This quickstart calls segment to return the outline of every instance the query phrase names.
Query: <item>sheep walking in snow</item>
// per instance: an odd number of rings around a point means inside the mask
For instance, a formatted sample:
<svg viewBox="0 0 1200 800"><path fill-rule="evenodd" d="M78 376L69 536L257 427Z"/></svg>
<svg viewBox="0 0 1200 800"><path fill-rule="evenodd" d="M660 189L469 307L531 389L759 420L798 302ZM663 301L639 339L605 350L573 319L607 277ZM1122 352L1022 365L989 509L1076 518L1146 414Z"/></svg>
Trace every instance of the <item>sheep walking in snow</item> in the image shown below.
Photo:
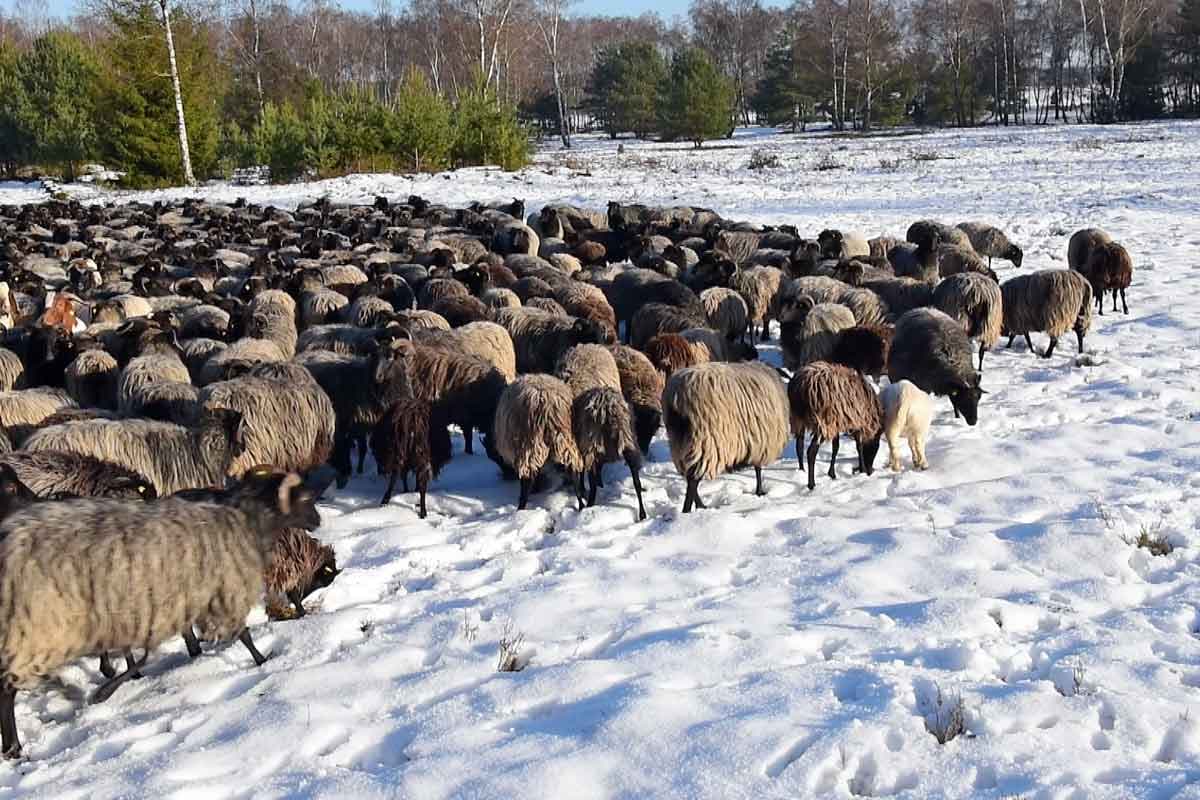
<svg viewBox="0 0 1200 800"><path fill-rule="evenodd" d="M397 479L401 479L403 491L408 492L408 472L414 473L419 499L418 517L426 518L426 497L429 484L451 457L451 442L448 427L450 419L444 404L431 402L420 398L406 398L394 403L383 415L371 433L370 446L380 473L388 476L388 483L380 505L388 505L393 495Z"/></svg>
<svg viewBox="0 0 1200 800"><path fill-rule="evenodd" d="M727 363L713 362L679 370L667 381L663 395L664 418L674 464L687 483L683 512L688 514L694 507L705 508L698 491L700 481L713 479L728 470L750 465L754 467L756 478L756 495L763 495L762 468L778 460L788 440L788 403L785 387L774 370L758 363Z"/></svg>
<svg viewBox="0 0 1200 800"><path fill-rule="evenodd" d="M883 428L889 449L889 465L892 471L900 471L901 467L899 451L901 438L907 440L915 469L922 470L929 468L924 449L933 414L933 406L931 397L908 380L902 380L884 388L880 395L883 408Z"/></svg>
<svg viewBox="0 0 1200 800"><path fill-rule="evenodd" d="M803 367L793 376L787 387L792 432L795 437L798 460L807 456L809 490L815 489L815 464L820 445L826 440L830 441L832 453L828 474L831 479L836 479L836 462L840 435L844 433L852 435L857 446L858 464L857 470L868 475L872 474L882 432L882 417L879 398L863 376L849 367L818 361ZM805 453L804 440L806 432L811 432L812 438Z"/></svg>
<svg viewBox="0 0 1200 800"><path fill-rule="evenodd" d="M933 305L963 325L968 337L976 339L979 343L979 368L982 372L984 353L998 341L1003 323L1002 294L999 285L987 276L978 273L968 272L950 276L937 285L933 295Z"/></svg>
<svg viewBox="0 0 1200 800"><path fill-rule="evenodd" d="M1043 270L1010 279L1001 286L1003 311L1003 333L1009 336L1009 348L1017 335L1023 335L1031 352L1035 352L1029 333L1044 332L1050 336L1050 343L1042 357L1051 358L1059 337L1072 330L1076 333L1078 352L1083 353L1084 337L1090 327L1093 297L1091 284L1081 273L1071 270Z"/></svg>
<svg viewBox="0 0 1200 800"><path fill-rule="evenodd" d="M1023 260L1023 252L1021 248L1011 242L1003 231L998 228L987 223L979 222L965 222L957 224L956 228L966 234L972 247L979 255L988 257L988 267L994 257L1010 261L1014 267L1020 268Z"/></svg>
<svg viewBox="0 0 1200 800"><path fill-rule="evenodd" d="M550 375L534 374L520 377L506 388L501 395L495 418L495 435L496 447L502 459L514 469L520 482L518 510L525 510L534 480L546 465L554 463L565 469L573 482L581 509L584 503L582 481L583 462L573 435L571 410L574 396L566 383Z"/></svg>
<svg viewBox="0 0 1200 800"><path fill-rule="evenodd" d="M1125 292L1132 280L1133 265L1131 257L1123 245L1113 241L1110 235L1099 229L1082 229L1071 236L1068 248L1068 261L1070 269L1081 273L1091 284L1098 313L1103 316L1104 295L1111 290L1113 301L1113 312L1117 310L1116 302L1119 293L1124 313L1128 314Z"/></svg>
<svg viewBox="0 0 1200 800"><path fill-rule="evenodd" d="M980 387L980 377L974 366L971 346L962 325L944 313L934 309L916 309L901 316L897 322L888 360L888 376L892 383L907 379L928 393L949 397L956 415L961 415L970 426L977 424L978 404L984 391Z"/></svg>

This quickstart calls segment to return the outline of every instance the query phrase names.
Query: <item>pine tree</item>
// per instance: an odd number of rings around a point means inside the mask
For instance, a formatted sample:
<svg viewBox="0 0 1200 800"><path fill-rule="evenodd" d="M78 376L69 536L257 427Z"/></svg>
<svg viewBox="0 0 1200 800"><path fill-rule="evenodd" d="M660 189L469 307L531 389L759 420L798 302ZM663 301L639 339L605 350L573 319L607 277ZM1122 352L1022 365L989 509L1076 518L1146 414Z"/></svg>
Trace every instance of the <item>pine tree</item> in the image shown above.
<svg viewBox="0 0 1200 800"><path fill-rule="evenodd" d="M656 130L658 94L662 83L666 77L666 65L654 46L648 42L632 41L603 51L593 74L588 90L594 115L600 120L603 127L614 139L619 132L631 131L639 138L644 138Z"/></svg>
<svg viewBox="0 0 1200 800"><path fill-rule="evenodd" d="M20 57L15 64L16 79L21 85L23 128L33 143L32 160L38 164L62 166L65 180L74 180L78 166L96 152L97 134L94 119L98 67L74 36L63 33L53 33L36 39L31 50Z"/></svg>
<svg viewBox="0 0 1200 800"><path fill-rule="evenodd" d="M259 163L269 166L272 181L277 182L292 180L303 174L306 168L306 127L292 105L287 102L279 106L269 102L264 107L261 120L254 133L254 142Z"/></svg>
<svg viewBox="0 0 1200 800"><path fill-rule="evenodd" d="M481 165L496 164L507 170L516 170L528 164L530 152L529 138L518 120L515 107L499 101L489 84L481 76L476 79L474 86L461 97L454 115L454 127L457 133L453 151L454 161L461 165Z"/></svg>
<svg viewBox="0 0 1200 800"><path fill-rule="evenodd" d="M808 85L812 79L806 80L796 61L794 35L791 30L784 30L779 36L767 55L764 66L764 74L757 91L751 101L751 107L771 125L788 125L793 133L802 128L815 103L815 88Z"/></svg>
<svg viewBox="0 0 1200 800"><path fill-rule="evenodd" d="M452 110L447 102L433 91L425 77L418 69L412 68L406 74L397 94L391 145L402 167L417 171L439 171L448 166L453 140L451 121Z"/></svg>
<svg viewBox="0 0 1200 800"><path fill-rule="evenodd" d="M1178 65L1176 71L1183 85L1183 99L1181 111L1194 114L1200 111L1200 0L1182 0L1179 9L1171 35L1171 48L1178 58Z"/></svg>
<svg viewBox="0 0 1200 800"><path fill-rule="evenodd" d="M26 126L28 118L26 109L28 105L23 86L18 77L17 65L18 59L16 52L8 47L0 45L0 163L6 176L15 176L19 168L32 163L33 138Z"/></svg>
<svg viewBox="0 0 1200 800"><path fill-rule="evenodd" d="M683 139L693 142L698 149L705 140L728 135L732 126L734 94L729 82L713 65L698 48L689 48L677 52L672 62L669 78L664 88L660 105L661 115L660 119L663 136L668 140Z"/></svg>

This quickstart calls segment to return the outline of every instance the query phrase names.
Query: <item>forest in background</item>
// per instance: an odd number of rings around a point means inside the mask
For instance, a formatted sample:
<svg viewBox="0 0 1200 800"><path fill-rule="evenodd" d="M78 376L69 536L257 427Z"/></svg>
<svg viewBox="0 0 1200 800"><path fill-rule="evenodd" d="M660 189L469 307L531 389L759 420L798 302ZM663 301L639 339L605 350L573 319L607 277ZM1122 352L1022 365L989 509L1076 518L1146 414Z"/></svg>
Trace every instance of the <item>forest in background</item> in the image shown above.
<svg viewBox="0 0 1200 800"><path fill-rule="evenodd" d="M572 134L590 130L699 143L731 134L735 125L770 125L795 131L815 122L860 131L905 124L955 126L1098 122L1200 115L1200 0L801 0L782 8L754 0L695 0L685 18L599 17L576 13L568 0L381 0L367 13L322 0L289 3L260 0L88 0L70 19L53 19L36 0L22 0L0 19L0 167L9 176L46 172L73 178L84 163L98 162L123 173L126 185L154 186L230 177L243 168L267 166L274 181L366 171L431 171L479 163L516 168L528 162L531 138L558 137L569 148Z"/></svg>

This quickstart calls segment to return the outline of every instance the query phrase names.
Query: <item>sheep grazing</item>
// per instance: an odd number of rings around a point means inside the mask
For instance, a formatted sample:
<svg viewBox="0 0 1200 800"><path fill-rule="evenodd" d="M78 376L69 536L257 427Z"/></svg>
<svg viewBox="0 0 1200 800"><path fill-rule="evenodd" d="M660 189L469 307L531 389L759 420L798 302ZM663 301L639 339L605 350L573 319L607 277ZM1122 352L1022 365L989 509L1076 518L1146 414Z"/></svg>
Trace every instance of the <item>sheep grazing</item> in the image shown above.
<svg viewBox="0 0 1200 800"><path fill-rule="evenodd" d="M1002 294L999 285L991 279L978 273L969 272L950 276L938 284L933 294L933 306L962 324L969 338L977 339L979 343L979 368L982 372L984 355L999 339L1003 323Z"/></svg>
<svg viewBox="0 0 1200 800"><path fill-rule="evenodd" d="M700 481L713 479L725 471L749 465L755 468L757 495L764 495L761 469L779 459L789 438L787 393L779 377L770 367L755 363L736 364L710 363L679 370L667 381L663 395L664 418L674 465L688 483L682 512L689 513L693 507L705 508L698 491Z"/></svg>
<svg viewBox="0 0 1200 800"><path fill-rule="evenodd" d="M576 396L571 409L572 430L581 457L582 473L591 476L586 502L589 507L595 505L597 490L601 483L601 471L605 464L623 460L629 468L638 506L638 521L646 519L640 479L641 455L635 438L634 422L629 405L619 390L598 385Z"/></svg>
<svg viewBox="0 0 1200 800"><path fill-rule="evenodd" d="M68 366L64 374L64 383L68 394L81 406L91 406L110 409L116 409L120 371L116 359L109 353L101 349L88 349L80 352Z"/></svg>
<svg viewBox="0 0 1200 800"><path fill-rule="evenodd" d="M1070 269L1082 273L1091 285L1098 312L1103 315L1104 295L1111 290L1113 301L1113 312L1117 310L1116 302L1119 293L1124 314L1129 314L1124 291L1131 284L1133 267L1131 257L1122 244L1113 241L1105 231L1098 229L1082 229L1071 236L1068 248L1068 261Z"/></svg>
<svg viewBox="0 0 1200 800"><path fill-rule="evenodd" d="M142 475L113 463L107 463L91 457L65 451L48 451L32 452L23 450L0 455L0 463L10 469L37 498L47 499L64 496L77 497L102 497L114 499L154 500L158 494L152 482Z"/></svg>
<svg viewBox="0 0 1200 800"><path fill-rule="evenodd" d="M730 287L742 297L747 306L751 339L753 343L756 329L760 332L759 341L767 341L770 335L767 317L773 300L781 285L783 274L781 270L771 267L753 267L748 269L740 269L730 280Z"/></svg>
<svg viewBox="0 0 1200 800"><path fill-rule="evenodd" d="M998 282L998 279L981 257L970 248L952 244L944 243L938 246L936 253L939 277L943 279L952 275L967 272L975 272L984 274Z"/></svg>
<svg viewBox="0 0 1200 800"><path fill-rule="evenodd" d="M661 425L662 415L661 399L664 386L664 379L645 355L631 347L624 345L615 345L610 348L618 368L622 394L630 404L633 414L634 433L642 454L648 454L651 441Z"/></svg>
<svg viewBox="0 0 1200 800"><path fill-rule="evenodd" d="M962 325L941 311L923 308L907 312L897 322L888 361L888 377L893 384L906 378L927 393L949 397L956 414L962 416L969 426L977 423L978 405L984 391L980 387L980 377L974 366L971 346Z"/></svg>
<svg viewBox="0 0 1200 800"><path fill-rule="evenodd" d="M1044 270L1010 279L1001 286L1003 311L1003 335L1009 335L1009 348L1018 334L1023 335L1031 352L1035 352L1029 334L1033 332L1046 332L1051 339L1043 358L1050 358L1060 336L1071 330L1076 331L1078 351L1083 353L1084 337L1090 327L1093 297L1091 284L1081 273L1071 270Z"/></svg>
<svg viewBox="0 0 1200 800"><path fill-rule="evenodd" d="M820 232L817 240L824 258L836 260L864 257L869 257L871 252L870 242L863 236L855 232L845 232L833 229L827 229Z"/></svg>
<svg viewBox="0 0 1200 800"><path fill-rule="evenodd" d="M270 619L277 620L306 616L303 600L319 589L330 586L340 573L332 547L324 544L299 527L287 527L280 533L270 554L268 565L263 575L267 600L266 609ZM289 615L282 600L292 607Z"/></svg>
<svg viewBox="0 0 1200 800"><path fill-rule="evenodd" d="M240 639L259 665L264 662L246 626L246 617L262 596L264 571L280 530L288 527L317 528L320 523L312 492L302 486L298 475L278 473L243 482L236 503L221 504L170 498L153 503L90 499L38 503L16 512L0 525L0 659L6 675L0 691L0 729L4 757L17 758L22 752L15 719L15 695L63 666L88 654L149 650L198 622L206 638L216 640ZM102 701L137 672L138 663L97 690L92 702Z"/></svg>
<svg viewBox="0 0 1200 800"><path fill-rule="evenodd" d="M451 420L444 405L417 398L407 398L392 404L380 419L371 433L370 447L380 473L388 476L388 484L380 504L387 505L393 495L397 478L401 479L404 492L408 491L408 472L414 473L419 499L418 517L426 518L426 497L428 486L451 458L451 442L448 426Z"/></svg>
<svg viewBox="0 0 1200 800"><path fill-rule="evenodd" d="M146 420L87 420L48 427L35 432L23 446L30 452L66 451L113 463L144 476L152 482L160 497L182 490L222 485L235 459L244 449L246 433L240 413L222 409L205 409L195 427L190 428L168 423Z"/></svg>
<svg viewBox="0 0 1200 800"><path fill-rule="evenodd" d="M827 440L831 442L832 453L828 476L835 480L839 436L844 433L851 434L857 446L858 470L868 475L872 474L882 432L882 413L879 398L861 374L851 368L820 361L803 367L792 377L787 388L792 433L795 437L798 462L802 452L807 458L809 491L815 489L815 462L821 444ZM805 432L812 432L812 437L805 453L804 448Z"/></svg>
<svg viewBox="0 0 1200 800"><path fill-rule="evenodd" d="M582 481L583 462L573 434L571 410L574 399L570 388L563 381L546 374L522 375L504 390L496 411L495 424L496 447L501 458L514 469L520 482L518 511L526 508L533 481L547 464L556 463L566 471L574 485L581 510L584 503Z"/></svg>
<svg viewBox="0 0 1200 800"><path fill-rule="evenodd" d="M911 224L906 233L906 240L919 246L923 244L927 250L935 250L938 244L947 244L972 249L970 239L965 231L933 220L920 220Z"/></svg>
<svg viewBox="0 0 1200 800"><path fill-rule="evenodd" d="M608 344L613 342L612 332L605 327L589 320L570 317L562 317L540 310L523 307L512 309L504 309L495 313L495 321L507 330L513 341L518 373L551 373L559 358L570 348L579 344Z"/></svg>
<svg viewBox="0 0 1200 800"><path fill-rule="evenodd" d="M496 323L481 321L471 323L450 331L428 331L418 332L416 338L419 344L426 347L434 347L475 356L482 359L497 369L504 377L507 383L516 378L516 357L513 342L507 331Z"/></svg>
<svg viewBox="0 0 1200 800"><path fill-rule="evenodd" d="M1014 267L1020 268L1023 260L1023 252L1021 248L1011 242L1003 231L989 224L981 222L965 222L957 224L956 228L966 234L972 247L979 255L988 257L988 267L994 257L1010 261Z"/></svg>
<svg viewBox="0 0 1200 800"><path fill-rule="evenodd" d="M780 342L784 367L791 371L812 362L829 359L840 331L854 327L855 319L851 310L842 305L834 303L819 303L814 305L809 297L801 297L787 305L783 312L784 320L781 326Z"/></svg>
<svg viewBox="0 0 1200 800"><path fill-rule="evenodd" d="M693 311L662 303L648 303L640 308L635 314L629 326L630 332L629 342L633 347L644 350L652 338L664 334L677 333L706 324L704 316Z"/></svg>
<svg viewBox="0 0 1200 800"><path fill-rule="evenodd" d="M884 387L880 395L883 411L883 428L889 449L889 465L892 471L900 471L901 467L899 451L901 438L907 440L915 469L924 470L929 467L924 449L933 414L933 406L931 397L907 379Z"/></svg>
<svg viewBox="0 0 1200 800"><path fill-rule="evenodd" d="M560 358L556 368L556 376L569 386L574 396L578 396L588 389L602 386L620 390L620 376L615 359L609 349L600 345L586 344L571 348Z"/></svg>

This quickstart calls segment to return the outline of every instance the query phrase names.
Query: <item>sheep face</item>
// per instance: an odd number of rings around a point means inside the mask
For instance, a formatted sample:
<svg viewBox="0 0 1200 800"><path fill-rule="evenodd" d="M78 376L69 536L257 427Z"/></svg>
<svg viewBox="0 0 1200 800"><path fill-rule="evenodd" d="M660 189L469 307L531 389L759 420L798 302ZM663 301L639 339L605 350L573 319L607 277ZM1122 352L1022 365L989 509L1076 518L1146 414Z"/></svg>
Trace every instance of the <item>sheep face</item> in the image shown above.
<svg viewBox="0 0 1200 800"><path fill-rule="evenodd" d="M662 414L660 410L651 406L637 404L633 406L633 423L635 435L640 449L643 454L648 454L650 445L654 436L662 425Z"/></svg>
<svg viewBox="0 0 1200 800"><path fill-rule="evenodd" d="M455 276L459 281L466 285L471 295L478 296L484 292L488 287L490 283L490 277L487 271L478 265L473 265L457 273Z"/></svg>
<svg viewBox="0 0 1200 800"><path fill-rule="evenodd" d="M415 347L406 331L401 331L396 337L381 343L376 355L373 377L374 383L379 387L387 387L389 394L393 393L406 397L411 395L411 369L415 356Z"/></svg>
<svg viewBox="0 0 1200 800"><path fill-rule="evenodd" d="M882 429L872 437L861 441L860 447L863 473L868 476L873 474L875 461L879 452L882 434Z"/></svg>
<svg viewBox="0 0 1200 800"><path fill-rule="evenodd" d="M126 477L122 476L110 480L107 484L105 497L124 499L140 499L144 501L152 501L158 498L157 491L153 484L141 478Z"/></svg>
<svg viewBox="0 0 1200 800"><path fill-rule="evenodd" d="M35 494L21 482L15 472L8 464L0 465L0 520L5 519L11 514L32 503L37 499Z"/></svg>
<svg viewBox="0 0 1200 800"><path fill-rule="evenodd" d="M968 425L973 426L977 423L978 405L984 392L978 385L956 387L950 394L949 397L955 410L962 415Z"/></svg>
<svg viewBox="0 0 1200 800"><path fill-rule="evenodd" d="M615 343L615 335L609 327L587 319L579 318L572 324L571 337L574 344L596 344L607 345Z"/></svg>
<svg viewBox="0 0 1200 800"><path fill-rule="evenodd" d="M840 231L832 229L827 229L820 232L818 236L818 243L823 257L827 258L840 260L845 257L845 248L843 235Z"/></svg>
<svg viewBox="0 0 1200 800"><path fill-rule="evenodd" d="M301 599L306 598L319 589L329 587L341 572L337 567L335 558L331 552L327 558L316 571L309 583L301 590Z"/></svg>
<svg viewBox="0 0 1200 800"><path fill-rule="evenodd" d="M1021 248L1014 244L1008 247L1004 253L1004 258L1010 261L1015 267L1020 268L1023 260L1023 252Z"/></svg>
<svg viewBox="0 0 1200 800"><path fill-rule="evenodd" d="M809 240L800 240L793 249L790 256L790 271L793 276L806 276L814 273L822 257L820 243Z"/></svg>

